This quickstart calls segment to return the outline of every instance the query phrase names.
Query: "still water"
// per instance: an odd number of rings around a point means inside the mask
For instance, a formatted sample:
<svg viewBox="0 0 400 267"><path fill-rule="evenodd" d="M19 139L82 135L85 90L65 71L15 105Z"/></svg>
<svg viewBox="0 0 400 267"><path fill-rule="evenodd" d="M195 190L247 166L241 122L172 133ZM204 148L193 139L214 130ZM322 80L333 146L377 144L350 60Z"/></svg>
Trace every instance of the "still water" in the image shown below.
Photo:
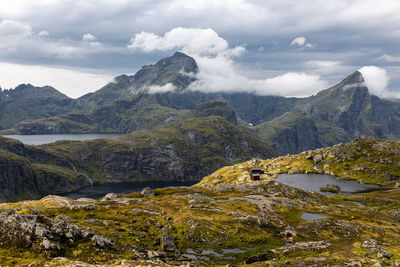
<svg viewBox="0 0 400 267"><path fill-rule="evenodd" d="M85 187L71 193L61 195L73 199L83 198L87 198L98 199L104 196L109 193L129 193L142 191L141 190L146 187L149 187L153 189L158 188L162 188L174 186L175 187L188 186L192 186L199 181L187 181L183 182L173 181L154 181L150 182L143 182L111 183L101 184Z"/></svg>
<svg viewBox="0 0 400 267"><path fill-rule="evenodd" d="M280 174L276 179L277 182L284 184L301 189L307 191L312 191L324 194L331 195L335 193L327 192L321 192L320 188L325 186L329 184L332 185L336 185L340 187L340 193L345 194L350 194L354 193L374 190L381 188L377 185L365 184L361 184L353 180L339 180L334 176L322 174Z"/></svg>
<svg viewBox="0 0 400 267"><path fill-rule="evenodd" d="M51 143L62 140L76 140L81 141L86 140L90 140L109 137L116 136L120 136L123 134L48 134L44 135L3 135L4 137L16 139L20 141L25 144L32 145L39 145Z"/></svg>
<svg viewBox="0 0 400 267"><path fill-rule="evenodd" d="M302 219L307 220L316 220L320 219L327 218L327 216L322 214L313 213L303 212L301 216Z"/></svg>

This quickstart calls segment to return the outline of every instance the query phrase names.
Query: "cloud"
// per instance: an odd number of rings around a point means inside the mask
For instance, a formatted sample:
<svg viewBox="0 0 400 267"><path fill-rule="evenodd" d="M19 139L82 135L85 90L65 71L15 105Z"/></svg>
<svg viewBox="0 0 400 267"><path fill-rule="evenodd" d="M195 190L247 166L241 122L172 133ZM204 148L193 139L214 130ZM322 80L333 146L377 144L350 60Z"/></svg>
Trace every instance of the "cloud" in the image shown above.
<svg viewBox="0 0 400 267"><path fill-rule="evenodd" d="M88 67L113 73L131 72L166 55L168 50L153 50L158 52L151 54L140 53L141 49L135 49L133 53L126 46L127 42L136 33L153 33L157 37L163 39L165 33L178 26L190 29L211 29L228 42L231 50L238 44L244 48L235 50L241 57L236 57L235 62L245 68L259 68L252 73L266 73L267 77L282 75L287 72L319 74L322 79L334 84L361 66L383 64L391 77L389 88L393 90L400 88L400 71L397 60L400 41L400 1L396 0L344 0L327 1L310 0L306 6L302 1L228 0L140 0L136 1L122 0L95 0L79 1L63 0L51 1L15 0L11 1L0 1L0 20L13 21L7 27L13 34L6 37L0 33L0 60L30 65L58 64L67 68ZM309 66L307 60L341 60L341 65L336 68ZM91 43L83 43L82 35L88 33L98 38ZM297 37L302 37L306 39L303 46L289 45ZM45 38L38 33L45 30L51 33L51 38ZM256 51L259 46L264 46L264 51ZM297 53L305 50L313 53ZM49 77L43 76L43 81Z"/></svg>
<svg viewBox="0 0 400 267"><path fill-rule="evenodd" d="M294 38L290 44L290 46L298 46L300 51L305 49L306 48L311 48L315 47L315 44L309 43L308 43L306 38L302 36Z"/></svg>
<svg viewBox="0 0 400 267"><path fill-rule="evenodd" d="M148 89L150 94L155 93L163 93L176 90L178 88L171 83L169 83L163 86L150 86Z"/></svg>
<svg viewBox="0 0 400 267"><path fill-rule="evenodd" d="M89 33L82 35L82 40L84 45L92 47L101 47L102 45L101 43L97 41L97 37Z"/></svg>
<svg viewBox="0 0 400 267"><path fill-rule="evenodd" d="M327 84L317 75L310 75L303 73L289 72L270 78L258 79L246 77L246 72L233 59L243 54L246 50L244 46L238 46L230 48L228 42L211 29L187 28L178 27L166 32L163 36L159 36L153 33L143 32L135 35L130 41L129 48L133 50L140 50L146 52L150 52L159 50L164 51L178 49L195 58L200 70L196 75L197 81L191 84L189 90L208 92L250 92L262 95L308 96L324 88ZM162 88L153 88L153 91L160 91L173 90L173 87L168 87Z"/></svg>
<svg viewBox="0 0 400 267"><path fill-rule="evenodd" d="M82 37L82 40L86 42L96 41L97 39L98 38L93 35L88 33L86 35L85 33Z"/></svg>
<svg viewBox="0 0 400 267"><path fill-rule="evenodd" d="M371 94L373 94L380 97L384 97L386 96L388 92L386 90L389 81L389 77L386 71L386 70L376 66L365 66L359 69L359 70L362 74L364 78L366 84Z"/></svg>
<svg viewBox="0 0 400 267"><path fill-rule="evenodd" d="M335 68L339 66L340 66L341 62L340 61L326 60L311 60L313 61L308 61L307 64L320 68Z"/></svg>
<svg viewBox="0 0 400 267"><path fill-rule="evenodd" d="M178 50L189 54L210 55L215 55L221 53L229 53L233 56L240 55L245 50L243 46L238 46L232 49L228 49L228 42L222 38L212 29L189 28L177 27L165 33L164 36L159 36L153 33L145 32L143 31L132 37L127 47L132 50L141 50L145 52L149 52L159 50L159 51Z"/></svg>
<svg viewBox="0 0 400 267"><path fill-rule="evenodd" d="M0 38L5 39L5 38L16 37L27 38L31 36L32 34L32 27L19 21L5 19L0 22Z"/></svg>
<svg viewBox="0 0 400 267"><path fill-rule="evenodd" d="M260 95L276 95L296 97L303 97L312 95L327 87L327 83L321 79L318 75L310 75L305 73L291 72L285 73L269 78L253 78L247 77L242 69L229 58L219 56L215 58L200 57L196 59L199 66L199 72L197 75L197 80L189 88L194 91L217 92L248 92Z"/></svg>
<svg viewBox="0 0 400 267"><path fill-rule="evenodd" d="M290 44L290 46L300 46L300 47L304 46L306 42L306 38L304 37L296 37L295 40L294 38Z"/></svg>
<svg viewBox="0 0 400 267"><path fill-rule="evenodd" d="M54 67L32 66L28 66L17 64L13 64L0 62L0 84L2 89L14 88L22 83L29 83L36 86L41 86L50 85L63 92L71 97L78 97L89 92L94 91L103 86L108 82L112 80L111 76L106 74L96 73L83 69L74 70ZM42 78L46 76L46 80Z"/></svg>
<svg viewBox="0 0 400 267"><path fill-rule="evenodd" d="M50 35L51 34L47 31L40 31L38 34L39 37L49 37Z"/></svg>
<svg viewBox="0 0 400 267"><path fill-rule="evenodd" d="M385 54L384 53L381 57L381 59L385 60L383 61L392 62L400 62L400 57L393 56Z"/></svg>

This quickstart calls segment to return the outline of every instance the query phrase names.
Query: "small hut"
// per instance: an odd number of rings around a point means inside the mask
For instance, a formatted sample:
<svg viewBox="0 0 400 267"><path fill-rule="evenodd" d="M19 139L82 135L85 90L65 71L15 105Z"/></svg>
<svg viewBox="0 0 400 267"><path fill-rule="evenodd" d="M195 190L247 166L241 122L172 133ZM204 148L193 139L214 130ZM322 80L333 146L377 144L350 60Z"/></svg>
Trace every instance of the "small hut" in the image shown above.
<svg viewBox="0 0 400 267"><path fill-rule="evenodd" d="M251 180L256 181L260 180L260 175L265 173L264 168L260 167L254 167L250 169L250 176Z"/></svg>

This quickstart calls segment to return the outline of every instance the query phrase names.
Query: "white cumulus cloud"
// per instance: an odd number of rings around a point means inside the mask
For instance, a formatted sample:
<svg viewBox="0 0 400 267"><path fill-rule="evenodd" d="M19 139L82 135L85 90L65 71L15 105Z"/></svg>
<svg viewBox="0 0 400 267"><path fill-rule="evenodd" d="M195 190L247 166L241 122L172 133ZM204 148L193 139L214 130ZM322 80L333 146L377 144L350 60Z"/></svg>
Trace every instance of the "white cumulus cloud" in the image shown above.
<svg viewBox="0 0 400 267"><path fill-rule="evenodd" d="M164 36L159 36L153 33L146 32L142 31L131 38L128 48L135 50L141 50L147 52L158 50L161 51L176 50L180 50L185 53L191 54L208 55L214 55L220 53L230 53L233 55L238 55L246 49L240 46L232 49L228 49L228 42L222 38L212 29L189 28L177 27L165 33Z"/></svg>
<svg viewBox="0 0 400 267"><path fill-rule="evenodd" d="M23 22L5 19L0 22L0 38L19 37L30 37L32 34L32 28L30 25L22 23Z"/></svg>
<svg viewBox="0 0 400 267"><path fill-rule="evenodd" d="M295 40L294 38L290 44L292 46L300 46L300 47L304 46L306 42L306 38L301 36L302 37L296 37Z"/></svg>
<svg viewBox="0 0 400 267"><path fill-rule="evenodd" d="M49 37L50 35L51 34L47 31L40 31L38 34L39 37Z"/></svg>
<svg viewBox="0 0 400 267"><path fill-rule="evenodd" d="M97 37L89 33L85 34L82 37L83 44L92 47L101 47L102 45L101 43L97 41Z"/></svg>
<svg viewBox="0 0 400 267"><path fill-rule="evenodd" d="M385 97L388 93L386 90L389 81L389 77L385 69L375 66L365 66L359 69L359 70L362 74L364 78L366 84L371 94L373 94L380 97Z"/></svg>
<svg viewBox="0 0 400 267"><path fill-rule="evenodd" d="M298 46L300 51L305 49L306 48L312 48L316 45L306 41L308 40L305 37L302 36L294 38L290 44L290 46Z"/></svg>

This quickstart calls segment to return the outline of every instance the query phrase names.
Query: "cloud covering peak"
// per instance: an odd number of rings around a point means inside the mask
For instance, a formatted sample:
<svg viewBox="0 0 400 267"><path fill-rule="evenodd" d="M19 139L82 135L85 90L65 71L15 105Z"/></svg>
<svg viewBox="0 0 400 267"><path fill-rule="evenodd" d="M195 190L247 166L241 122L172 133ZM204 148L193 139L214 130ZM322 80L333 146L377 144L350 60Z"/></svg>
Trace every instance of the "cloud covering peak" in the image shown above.
<svg viewBox="0 0 400 267"><path fill-rule="evenodd" d="M195 58L200 70L196 75L197 81L191 84L189 89L198 91L209 92L249 92L261 95L271 95L294 96L302 97L311 95L326 87L327 83L321 79L318 75L313 75L302 72L288 72L268 78L252 78L247 76L245 71L233 59L240 56L246 52L245 46L241 45L231 48L226 40L218 35L213 29L186 28L178 27L170 30L162 36L147 32L141 32L132 37L128 46L131 50L138 50L149 53L157 50L166 51L170 51L177 49ZM168 87L162 89L167 91Z"/></svg>
<svg viewBox="0 0 400 267"><path fill-rule="evenodd" d="M375 95L379 97L390 97L391 93L386 91L389 80L389 77L385 69L375 66L365 66L359 69L359 70L363 76L370 93Z"/></svg>

